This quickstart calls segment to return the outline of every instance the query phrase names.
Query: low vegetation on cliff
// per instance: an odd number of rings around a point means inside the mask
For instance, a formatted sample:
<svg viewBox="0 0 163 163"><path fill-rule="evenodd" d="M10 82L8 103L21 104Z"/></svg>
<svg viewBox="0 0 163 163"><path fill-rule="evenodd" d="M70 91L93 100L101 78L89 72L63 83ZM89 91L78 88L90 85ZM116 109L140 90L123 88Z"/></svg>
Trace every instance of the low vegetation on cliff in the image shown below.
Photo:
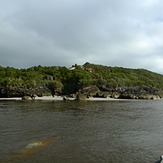
<svg viewBox="0 0 163 163"><path fill-rule="evenodd" d="M133 69L118 67L113 67L105 66L101 65L91 64L87 62L83 65L79 65L75 64L70 68L55 66L35 66L30 68L24 69L18 69L11 67L0 67L0 97L20 97L26 95L31 95L36 94L37 96L50 95L72 95L81 94L87 96L92 96L105 97L107 96L121 98L145 98L143 97L152 98L154 94L162 98L163 80L163 75L159 74L143 69Z"/></svg>

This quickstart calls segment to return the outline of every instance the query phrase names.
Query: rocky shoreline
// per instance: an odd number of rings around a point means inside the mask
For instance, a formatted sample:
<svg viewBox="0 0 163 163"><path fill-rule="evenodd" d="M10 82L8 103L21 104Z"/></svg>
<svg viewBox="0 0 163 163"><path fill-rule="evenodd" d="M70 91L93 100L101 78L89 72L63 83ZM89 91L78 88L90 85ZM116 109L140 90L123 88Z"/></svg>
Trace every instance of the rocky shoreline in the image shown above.
<svg viewBox="0 0 163 163"><path fill-rule="evenodd" d="M123 101L138 100L150 100L148 99L124 99L116 98L104 97L100 98L102 97L91 97L79 99L67 96L49 96L35 97L34 99L29 96L25 96L23 97L18 97L4 98L0 98L0 101ZM161 98L152 98L152 100L161 100Z"/></svg>
<svg viewBox="0 0 163 163"><path fill-rule="evenodd" d="M88 100L97 99L104 100L123 99L146 99L150 100L161 99L163 98L163 92L153 87L142 86L130 87L125 87L109 88L105 85L91 85L81 89L77 92L67 95L66 96L59 92L54 95L51 89L45 88L27 89L5 89L7 88L0 89L0 99L6 100L10 100L14 99L17 100L21 99L26 100Z"/></svg>
<svg viewBox="0 0 163 163"><path fill-rule="evenodd" d="M81 91L78 93L77 94L77 98L79 99L83 99L91 97L105 98L122 99L146 99L150 100L161 99L163 98L163 92L158 90L158 89L151 87L144 86L128 87L120 87L112 89L108 89L105 85L101 86L103 85L98 86L96 85L91 85L93 86L86 87Z"/></svg>
<svg viewBox="0 0 163 163"><path fill-rule="evenodd" d="M44 96L40 97L36 96L37 97L33 98L29 96L25 96L21 97L17 97L5 98L0 98L0 101L33 101L31 100L36 101L71 101L78 100L77 98L68 96ZM122 100L126 100L124 99L117 99L108 97L104 98L96 97L87 97L89 98L84 98L79 100L90 101L110 101L119 100L117 101Z"/></svg>

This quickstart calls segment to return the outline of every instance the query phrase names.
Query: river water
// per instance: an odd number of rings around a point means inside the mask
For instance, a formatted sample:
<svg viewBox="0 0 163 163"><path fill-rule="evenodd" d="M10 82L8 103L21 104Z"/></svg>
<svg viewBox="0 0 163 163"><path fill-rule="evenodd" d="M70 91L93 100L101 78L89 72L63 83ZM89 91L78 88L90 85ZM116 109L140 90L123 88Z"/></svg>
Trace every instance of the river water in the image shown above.
<svg viewBox="0 0 163 163"><path fill-rule="evenodd" d="M163 100L129 100L127 101L87 101L81 102L69 101L31 101L27 102L19 101L0 101L0 162L5 163L11 162L14 163L91 163L119 163L155 163L163 153Z"/></svg>

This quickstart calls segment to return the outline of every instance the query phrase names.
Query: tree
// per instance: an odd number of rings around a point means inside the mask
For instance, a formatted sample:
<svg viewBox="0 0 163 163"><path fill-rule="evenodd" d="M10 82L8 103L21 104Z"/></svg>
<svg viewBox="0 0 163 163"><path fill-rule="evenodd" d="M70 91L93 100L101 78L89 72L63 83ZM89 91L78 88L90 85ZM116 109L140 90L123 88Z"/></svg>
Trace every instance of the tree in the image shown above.
<svg viewBox="0 0 163 163"><path fill-rule="evenodd" d="M47 87L51 90L52 95L54 96L55 94L62 93L63 85L62 83L56 80L52 80L54 81L50 81L47 83Z"/></svg>

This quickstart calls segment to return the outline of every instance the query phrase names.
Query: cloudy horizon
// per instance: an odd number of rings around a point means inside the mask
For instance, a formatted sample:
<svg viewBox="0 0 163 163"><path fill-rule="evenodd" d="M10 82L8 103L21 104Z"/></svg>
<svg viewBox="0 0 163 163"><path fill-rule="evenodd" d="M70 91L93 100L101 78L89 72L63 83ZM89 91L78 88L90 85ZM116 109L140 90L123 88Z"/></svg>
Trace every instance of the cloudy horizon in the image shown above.
<svg viewBox="0 0 163 163"><path fill-rule="evenodd" d="M31 0L14 1L10 0L0 0L0 66L10 66L18 68L26 68L39 65L48 66L65 66L69 67L76 63L81 65L87 62L109 66L114 66L132 68L142 68L163 74L163 9L162 11L163 3L161 0L146 0L142 1L118 0L68 0L46 0L48 1L38 0L33 1Z"/></svg>

